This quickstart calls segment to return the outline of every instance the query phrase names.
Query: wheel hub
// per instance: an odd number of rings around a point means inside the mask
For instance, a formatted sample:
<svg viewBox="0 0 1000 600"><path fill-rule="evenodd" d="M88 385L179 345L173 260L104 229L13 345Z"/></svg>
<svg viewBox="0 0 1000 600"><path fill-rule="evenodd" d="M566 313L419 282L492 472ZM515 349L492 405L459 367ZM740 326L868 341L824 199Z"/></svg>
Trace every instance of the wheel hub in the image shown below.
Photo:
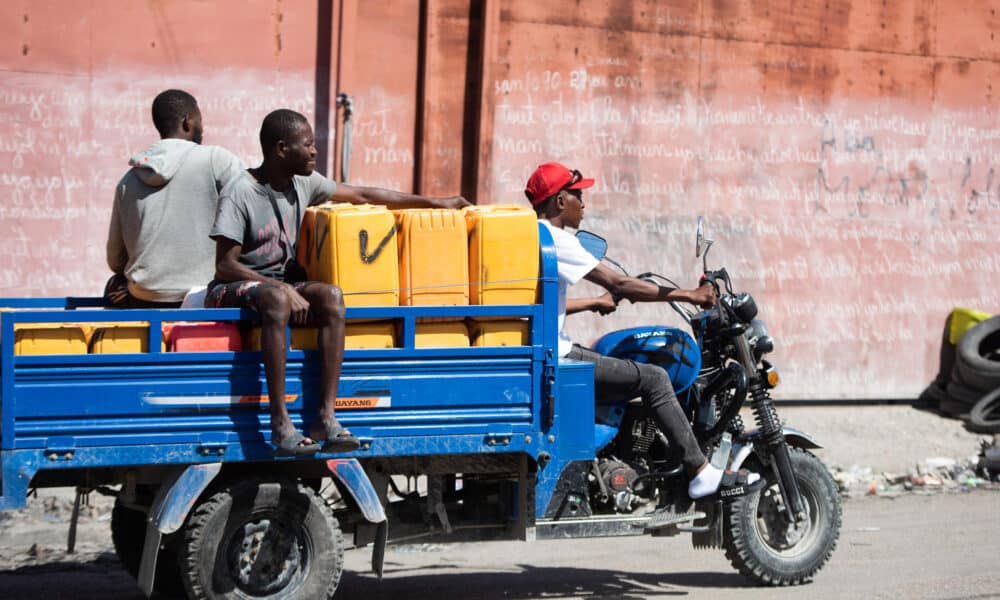
<svg viewBox="0 0 1000 600"><path fill-rule="evenodd" d="M295 531L279 520L261 519L245 524L236 530L231 545L231 568L237 585L246 592L259 595L267 595L286 587L300 570L304 562L304 553Z"/></svg>
<svg viewBox="0 0 1000 600"><path fill-rule="evenodd" d="M810 502L803 502L805 509L805 518L789 522L788 509L776 485L762 491L760 496L757 513L760 532L765 541L776 550L786 550L793 547L805 538L812 526Z"/></svg>

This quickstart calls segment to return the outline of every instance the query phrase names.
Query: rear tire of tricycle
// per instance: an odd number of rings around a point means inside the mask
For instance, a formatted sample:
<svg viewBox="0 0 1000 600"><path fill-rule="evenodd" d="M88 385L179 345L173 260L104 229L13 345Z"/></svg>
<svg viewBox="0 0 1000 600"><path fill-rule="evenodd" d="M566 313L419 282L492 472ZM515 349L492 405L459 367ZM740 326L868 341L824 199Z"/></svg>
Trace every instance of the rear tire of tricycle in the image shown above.
<svg viewBox="0 0 1000 600"><path fill-rule="evenodd" d="M784 516L785 505L773 469L766 469L757 461L747 466L758 471L767 480L764 488L724 504L723 543L727 558L740 573L758 584L774 586L796 585L808 582L827 561L834 551L841 527L842 513L838 487L822 462L810 452L797 448L789 448L792 469L806 509L806 519L790 525Z"/></svg>
<svg viewBox="0 0 1000 600"><path fill-rule="evenodd" d="M312 489L291 480L251 480L231 483L212 494L195 508L185 528L180 551L180 563L188 596L193 599L220 600L253 599L309 600L333 597L343 570L344 540L330 507Z"/></svg>

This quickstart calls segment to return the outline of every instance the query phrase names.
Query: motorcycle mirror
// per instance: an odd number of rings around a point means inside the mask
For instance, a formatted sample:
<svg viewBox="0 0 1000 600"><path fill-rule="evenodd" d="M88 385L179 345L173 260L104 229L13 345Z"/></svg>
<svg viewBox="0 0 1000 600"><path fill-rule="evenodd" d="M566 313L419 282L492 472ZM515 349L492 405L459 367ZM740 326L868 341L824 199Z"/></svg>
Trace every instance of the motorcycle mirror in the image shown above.
<svg viewBox="0 0 1000 600"><path fill-rule="evenodd" d="M578 240L586 251L598 260L604 259L606 255L608 244L605 239L591 232L584 230L580 230L575 234Z"/></svg>
<svg viewBox="0 0 1000 600"><path fill-rule="evenodd" d="M699 215L697 220L696 237L696 258L701 257L704 255L707 262L707 254L714 241L706 236L704 232L704 221L703 217Z"/></svg>

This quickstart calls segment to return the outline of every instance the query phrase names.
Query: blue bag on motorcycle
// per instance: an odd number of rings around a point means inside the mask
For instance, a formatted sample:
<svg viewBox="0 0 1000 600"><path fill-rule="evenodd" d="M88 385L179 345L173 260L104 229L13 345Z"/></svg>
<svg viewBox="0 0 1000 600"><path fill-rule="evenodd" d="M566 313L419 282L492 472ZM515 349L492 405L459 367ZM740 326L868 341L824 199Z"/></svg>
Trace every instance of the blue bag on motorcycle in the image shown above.
<svg viewBox="0 0 1000 600"><path fill-rule="evenodd" d="M657 326L647 326L614 331L603 336L595 343L593 349L602 355L660 366L668 373L675 392L679 396L693 384L701 369L701 351L692 337L683 330L671 327Z"/></svg>

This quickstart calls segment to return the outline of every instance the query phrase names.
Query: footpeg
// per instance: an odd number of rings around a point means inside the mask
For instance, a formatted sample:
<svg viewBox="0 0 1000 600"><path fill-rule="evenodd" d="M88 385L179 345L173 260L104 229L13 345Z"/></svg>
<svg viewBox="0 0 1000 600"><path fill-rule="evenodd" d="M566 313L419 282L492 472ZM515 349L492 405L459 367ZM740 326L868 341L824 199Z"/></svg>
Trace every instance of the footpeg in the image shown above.
<svg viewBox="0 0 1000 600"><path fill-rule="evenodd" d="M671 511L659 511L654 513L645 523L639 524L645 531L655 531L685 523L689 523L706 517L705 513L697 511L682 513L678 513Z"/></svg>

